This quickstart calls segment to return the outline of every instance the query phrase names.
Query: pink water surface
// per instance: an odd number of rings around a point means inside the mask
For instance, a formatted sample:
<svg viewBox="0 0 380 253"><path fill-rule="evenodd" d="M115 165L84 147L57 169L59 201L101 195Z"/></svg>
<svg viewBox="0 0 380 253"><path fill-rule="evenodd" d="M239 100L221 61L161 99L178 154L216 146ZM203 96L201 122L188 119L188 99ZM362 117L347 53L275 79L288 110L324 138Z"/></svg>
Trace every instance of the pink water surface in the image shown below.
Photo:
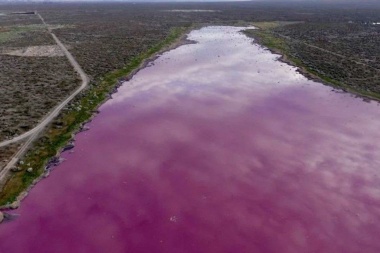
<svg viewBox="0 0 380 253"><path fill-rule="evenodd" d="M374 102L370 103L306 79L292 67L277 61L278 57L254 44L234 27L208 27L191 33L189 37L200 43L181 47L166 53L124 85L114 97L101 107L101 112L89 125L91 130L77 135L74 153L67 152L63 155L67 160L36 186L15 213L20 215L17 220L0 225L0 253L30 252L67 252L71 253L104 252L143 252L188 253L241 252L286 253L321 252L325 253L380 252L380 106Z"/></svg>

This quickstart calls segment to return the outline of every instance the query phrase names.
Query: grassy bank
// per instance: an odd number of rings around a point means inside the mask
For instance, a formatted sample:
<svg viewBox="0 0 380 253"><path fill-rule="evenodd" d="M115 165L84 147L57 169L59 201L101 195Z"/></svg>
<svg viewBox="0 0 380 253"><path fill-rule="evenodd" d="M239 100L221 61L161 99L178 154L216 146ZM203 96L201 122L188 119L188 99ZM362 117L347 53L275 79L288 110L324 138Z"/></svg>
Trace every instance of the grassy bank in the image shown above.
<svg viewBox="0 0 380 253"><path fill-rule="evenodd" d="M292 65L298 67L300 72L309 78L323 83L330 86L364 97L376 100L380 100L380 94L366 89L362 89L338 80L324 74L320 70L318 66L310 66L310 64L305 64L304 59L297 54L296 44L301 42L290 39L285 39L274 32L273 29L283 26L295 24L300 22L259 22L253 24L260 29L252 30L247 30L243 33L253 38L260 44L266 47L274 53L282 55L281 59L282 61ZM327 57L325 61L328 61Z"/></svg>
<svg viewBox="0 0 380 253"><path fill-rule="evenodd" d="M6 206L17 200L18 196L27 189L44 175L46 165L51 158L57 155L68 142L72 139L72 135L79 130L82 124L90 119L98 107L108 98L110 93L117 85L120 79L134 74L136 70L143 66L145 62L158 53L180 42L181 39L191 28L174 28L171 32L165 39L146 51L131 59L125 67L111 72L93 84L83 93L76 98L65 111L64 110L56 120L48 127L44 133L27 153L19 166L19 172L13 172L0 193L0 206ZM33 168L31 172L29 168Z"/></svg>

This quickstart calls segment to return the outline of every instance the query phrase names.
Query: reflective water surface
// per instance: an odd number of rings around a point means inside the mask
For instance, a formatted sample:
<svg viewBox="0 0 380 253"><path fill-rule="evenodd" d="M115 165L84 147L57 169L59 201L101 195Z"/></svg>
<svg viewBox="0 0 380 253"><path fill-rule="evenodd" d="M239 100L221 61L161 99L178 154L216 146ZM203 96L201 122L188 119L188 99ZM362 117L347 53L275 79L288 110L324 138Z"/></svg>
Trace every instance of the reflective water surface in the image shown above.
<svg viewBox="0 0 380 253"><path fill-rule="evenodd" d="M208 252L285 252L380 253L380 160L380 108L376 102L366 103L360 99L308 80L297 72L295 68L275 60L279 57L254 44L235 27L209 27L192 32L188 37L200 43L186 45L166 53L122 86L117 94L101 107L101 112L89 125L91 130L77 135L75 152L62 155L68 160L55 169L48 178L37 185L15 213L21 214L18 219L0 226L0 252L134 252Z"/></svg>

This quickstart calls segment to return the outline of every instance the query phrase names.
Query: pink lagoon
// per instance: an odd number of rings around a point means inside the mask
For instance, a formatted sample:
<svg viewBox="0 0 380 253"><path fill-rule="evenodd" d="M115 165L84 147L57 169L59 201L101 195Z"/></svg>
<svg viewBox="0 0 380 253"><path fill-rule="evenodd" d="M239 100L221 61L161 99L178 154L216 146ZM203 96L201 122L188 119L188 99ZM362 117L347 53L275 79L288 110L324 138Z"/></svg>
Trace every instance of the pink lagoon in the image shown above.
<svg viewBox="0 0 380 253"><path fill-rule="evenodd" d="M79 253L126 253L165 253L293 253L316 252L331 253L380 253L380 108L377 102L366 102L362 99L310 80L298 73L295 68L279 61L278 56L262 48L240 32L244 28L234 27L207 27L190 33L188 38L199 43L186 45L165 53L123 85L115 95L100 108L100 112L88 126L91 130L77 134L74 152L66 152L62 155L66 160L32 190L19 209L12 211L18 218L0 225L0 252L9 253L66 252Z"/></svg>

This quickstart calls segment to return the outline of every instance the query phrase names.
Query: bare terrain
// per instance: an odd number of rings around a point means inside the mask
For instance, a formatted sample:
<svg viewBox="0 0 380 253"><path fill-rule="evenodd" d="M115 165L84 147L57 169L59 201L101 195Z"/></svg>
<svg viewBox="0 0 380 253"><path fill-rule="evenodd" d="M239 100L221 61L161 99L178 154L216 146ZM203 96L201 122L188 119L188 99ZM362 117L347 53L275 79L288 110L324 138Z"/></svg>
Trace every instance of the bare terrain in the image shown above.
<svg viewBox="0 0 380 253"><path fill-rule="evenodd" d="M4 53L4 54L9 55L25 57L47 57L64 56L64 55L63 51L58 47L60 46L51 45L47 45L49 46L33 46L20 49L13 50L9 50L9 51Z"/></svg>

